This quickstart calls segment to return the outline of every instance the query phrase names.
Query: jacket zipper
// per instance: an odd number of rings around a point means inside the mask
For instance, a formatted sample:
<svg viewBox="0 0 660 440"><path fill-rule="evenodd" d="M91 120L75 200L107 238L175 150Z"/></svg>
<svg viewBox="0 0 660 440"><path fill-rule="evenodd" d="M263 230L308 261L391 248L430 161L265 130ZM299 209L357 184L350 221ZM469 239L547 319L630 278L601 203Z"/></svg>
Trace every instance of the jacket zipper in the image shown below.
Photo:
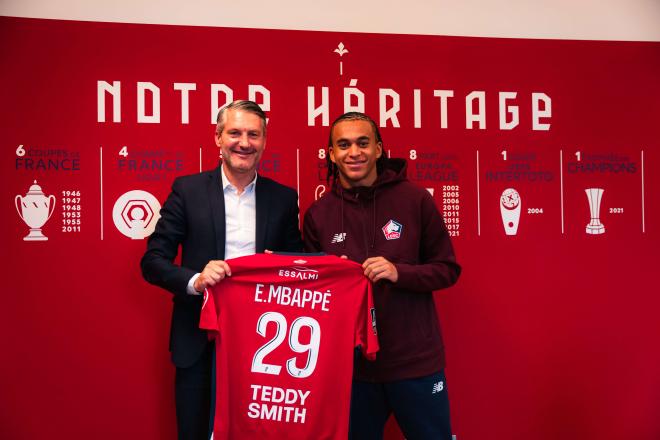
<svg viewBox="0 0 660 440"><path fill-rule="evenodd" d="M369 241L368 238L369 234L367 234L367 228L366 215L368 210L366 209L365 204L366 198L359 199L359 194L356 194L356 200L358 200L362 213L362 220L361 224L363 232L363 241L365 252L365 260L370 257Z"/></svg>

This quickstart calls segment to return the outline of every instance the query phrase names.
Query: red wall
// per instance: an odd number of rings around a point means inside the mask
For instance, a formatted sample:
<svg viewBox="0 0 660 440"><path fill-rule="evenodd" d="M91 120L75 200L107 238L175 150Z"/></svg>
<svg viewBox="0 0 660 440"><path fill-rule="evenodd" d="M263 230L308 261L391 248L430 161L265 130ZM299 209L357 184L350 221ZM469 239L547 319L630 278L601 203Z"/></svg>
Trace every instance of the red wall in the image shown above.
<svg viewBox="0 0 660 440"><path fill-rule="evenodd" d="M174 438L173 369L167 357L170 295L142 281L138 263L146 242L123 235L112 220L115 203L126 191L143 190L162 202L174 177L200 170L214 167L218 154L213 139L211 84L225 84L238 100L248 98L249 85L261 85L270 92L269 133L262 173L298 189L302 212L312 203L326 174L319 153L328 140L321 116L308 124L309 87L320 106L323 86L328 88L327 112L330 122L344 110L344 91L356 79L368 113L379 122L379 94L391 89L400 96L399 127L386 120L382 132L389 155L409 158L409 177L433 192L439 206L453 222L454 242L464 273L457 286L438 295L438 307L445 336L453 424L458 440L660 439L660 355L656 345L660 328L654 272L658 263L658 175L654 172L659 162L660 43L493 39L109 24L0 18L0 145L4 153L0 189L7 210L1 221L5 283L0 319L4 362L0 363L0 437L12 439L52 438ZM15 209L35 179L55 204L52 216L41 229L48 241L24 241L29 229ZM139 123L137 82L153 82L160 94L160 121ZM521 199L517 235L505 235L499 199L506 188L515 188ZM98 82L120 81L121 120L113 123L111 97L105 93L105 123L98 113ZM466 98L473 91L485 91L485 128L466 128ZM591 218L585 188L604 188L599 214L604 234L585 234ZM507 103L520 117L513 129L501 129L499 98L501 92L517 92ZM537 118L548 130L533 127L533 93L542 93L552 101L548 116ZM119 217L137 206L148 212L154 203L135 193L119 201ZM182 123L182 94L173 83L194 83L188 107L189 123ZM433 90L452 90L446 106L446 128L441 121L441 100ZM145 115L154 113L153 95L147 93ZM341 41L348 53L334 52Z"/></svg>

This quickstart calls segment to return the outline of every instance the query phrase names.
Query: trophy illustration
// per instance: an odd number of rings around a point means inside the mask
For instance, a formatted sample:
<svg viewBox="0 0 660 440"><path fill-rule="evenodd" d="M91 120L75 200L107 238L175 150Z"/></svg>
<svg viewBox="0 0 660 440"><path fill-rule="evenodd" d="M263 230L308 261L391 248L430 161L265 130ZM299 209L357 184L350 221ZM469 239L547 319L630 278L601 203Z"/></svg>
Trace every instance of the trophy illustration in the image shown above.
<svg viewBox="0 0 660 440"><path fill-rule="evenodd" d="M521 197L517 190L509 188L503 191L500 200L500 208L502 220L506 235L516 235L519 223L521 207Z"/></svg>
<svg viewBox="0 0 660 440"><path fill-rule="evenodd" d="M42 233L42 227L49 219L54 211L56 199L53 195L47 196L45 195L35 179L25 196L16 195L15 200L15 205L19 216L30 228L29 234L22 239L25 241L45 241L49 239Z"/></svg>
<svg viewBox="0 0 660 440"><path fill-rule="evenodd" d="M586 234L597 235L605 233L605 228L599 219L601 202L604 189L598 188L587 188L585 190L589 203L590 212L591 218L589 223L586 227Z"/></svg>

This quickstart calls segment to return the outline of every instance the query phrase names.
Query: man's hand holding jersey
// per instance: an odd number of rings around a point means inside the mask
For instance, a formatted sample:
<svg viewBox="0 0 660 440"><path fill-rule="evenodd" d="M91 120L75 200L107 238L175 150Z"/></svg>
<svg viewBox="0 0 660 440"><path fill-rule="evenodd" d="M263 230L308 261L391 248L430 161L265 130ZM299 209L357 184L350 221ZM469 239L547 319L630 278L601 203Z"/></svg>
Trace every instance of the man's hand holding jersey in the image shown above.
<svg viewBox="0 0 660 440"><path fill-rule="evenodd" d="M203 270L194 282L193 286L196 292L203 292L208 287L214 286L227 276L231 276L231 270L228 264L222 260L211 260L204 268Z"/></svg>

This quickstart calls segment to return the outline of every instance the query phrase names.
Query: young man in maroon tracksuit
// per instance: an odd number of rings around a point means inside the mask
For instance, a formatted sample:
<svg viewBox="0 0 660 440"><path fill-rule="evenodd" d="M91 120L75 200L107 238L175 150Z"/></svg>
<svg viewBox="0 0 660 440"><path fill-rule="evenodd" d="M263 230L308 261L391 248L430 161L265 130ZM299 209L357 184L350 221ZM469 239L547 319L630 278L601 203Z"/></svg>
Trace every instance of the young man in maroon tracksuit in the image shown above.
<svg viewBox="0 0 660 440"><path fill-rule="evenodd" d="M303 232L306 251L348 256L349 259L362 263L365 275L373 282L380 347L375 363L356 357L351 403L350 438L363 440L382 439L386 420L392 412L407 439L450 440L449 406L444 372L445 362L443 344L432 292L453 285L462 271L456 261L447 230L430 194L407 180L405 159L387 159L383 151L382 140L375 122L363 113L351 112L343 115L333 122L330 131L328 162L328 177L333 189L310 207L304 218Z"/></svg>

